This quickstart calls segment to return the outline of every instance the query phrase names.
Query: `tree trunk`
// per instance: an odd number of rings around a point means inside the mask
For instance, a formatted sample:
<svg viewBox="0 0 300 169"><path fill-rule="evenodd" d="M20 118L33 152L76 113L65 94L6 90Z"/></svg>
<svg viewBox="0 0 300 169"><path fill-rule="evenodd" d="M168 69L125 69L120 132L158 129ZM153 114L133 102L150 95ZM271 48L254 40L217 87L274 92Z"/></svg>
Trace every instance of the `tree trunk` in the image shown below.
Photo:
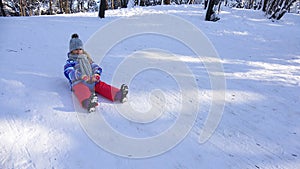
<svg viewBox="0 0 300 169"><path fill-rule="evenodd" d="M70 1L66 0L65 0L64 5L64 12L68 14L70 13L69 3L68 2Z"/></svg>
<svg viewBox="0 0 300 169"><path fill-rule="evenodd" d="M103 18L105 18L106 2L106 0L101 0L100 3L98 17Z"/></svg>
<svg viewBox="0 0 300 169"><path fill-rule="evenodd" d="M263 0L263 4L262 11L265 12L266 12L267 5L269 0Z"/></svg>
<svg viewBox="0 0 300 169"><path fill-rule="evenodd" d="M206 10L208 4L208 0L204 0L204 9Z"/></svg>
<svg viewBox="0 0 300 169"><path fill-rule="evenodd" d="M33 14L32 1L33 0L29 0L29 16L32 16Z"/></svg>
<svg viewBox="0 0 300 169"><path fill-rule="evenodd" d="M23 9L23 2L22 1L24 0L20 0L20 6L19 4L20 8L19 6L20 10L20 16L24 16Z"/></svg>
<svg viewBox="0 0 300 169"><path fill-rule="evenodd" d="M194 1L196 0L189 0L188 4L194 4Z"/></svg>
<svg viewBox="0 0 300 169"><path fill-rule="evenodd" d="M64 9L63 6L64 8L63 1L62 0L59 0L59 7L60 13L64 13Z"/></svg>
<svg viewBox="0 0 300 169"><path fill-rule="evenodd" d="M68 4L69 9L70 9L69 13L73 13L73 7L72 9L73 5L73 0L70 0L70 4ZM68 1L69 0L67 0L67 1Z"/></svg>
<svg viewBox="0 0 300 169"><path fill-rule="evenodd" d="M214 3L215 5L215 0L210 0L208 4L208 8L207 8L205 20L207 21L211 21L211 17L214 12L213 9Z"/></svg>
<svg viewBox="0 0 300 169"><path fill-rule="evenodd" d="M123 8L127 8L127 3L129 3L125 1L127 0L121 0L121 7Z"/></svg>
<svg viewBox="0 0 300 169"><path fill-rule="evenodd" d="M51 16L53 14L52 9L52 0L49 0L49 10Z"/></svg>
<svg viewBox="0 0 300 169"><path fill-rule="evenodd" d="M0 0L0 6L1 10L0 8L1 12L1 16L6 16L4 9L4 7L2 1L3 0Z"/></svg>
<svg viewBox="0 0 300 169"><path fill-rule="evenodd" d="M218 15L220 13L221 9L221 7L222 1L219 1L218 6Z"/></svg>

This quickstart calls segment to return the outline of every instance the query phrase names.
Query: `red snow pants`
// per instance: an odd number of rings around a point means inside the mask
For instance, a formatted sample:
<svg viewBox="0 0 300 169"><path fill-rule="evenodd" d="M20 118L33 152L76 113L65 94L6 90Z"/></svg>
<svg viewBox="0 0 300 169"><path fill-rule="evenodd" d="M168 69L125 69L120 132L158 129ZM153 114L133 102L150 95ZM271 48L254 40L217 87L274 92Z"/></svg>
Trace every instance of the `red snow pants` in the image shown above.
<svg viewBox="0 0 300 169"><path fill-rule="evenodd" d="M112 101L114 101L117 93L120 89L117 88L107 84L108 83L103 82L99 81L101 82L96 83L94 88L95 92L108 99ZM81 82L73 86L73 91L75 95L81 104L83 103L83 101L89 98L91 94L91 91L89 87L85 84Z"/></svg>
<svg viewBox="0 0 300 169"><path fill-rule="evenodd" d="M118 92L121 90L113 86L107 84L107 83L101 81L95 84L95 92L108 99L112 101L115 101L115 97L117 93Z"/></svg>

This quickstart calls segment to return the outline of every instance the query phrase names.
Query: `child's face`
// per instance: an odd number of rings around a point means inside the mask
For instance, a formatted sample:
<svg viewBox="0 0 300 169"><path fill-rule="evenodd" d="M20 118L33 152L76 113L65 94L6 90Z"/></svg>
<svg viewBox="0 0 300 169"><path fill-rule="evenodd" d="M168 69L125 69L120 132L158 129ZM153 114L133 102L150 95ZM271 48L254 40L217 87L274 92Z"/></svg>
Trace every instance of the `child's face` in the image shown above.
<svg viewBox="0 0 300 169"><path fill-rule="evenodd" d="M72 51L72 54L78 54L76 55L80 54L83 54L83 50L81 49L76 49Z"/></svg>

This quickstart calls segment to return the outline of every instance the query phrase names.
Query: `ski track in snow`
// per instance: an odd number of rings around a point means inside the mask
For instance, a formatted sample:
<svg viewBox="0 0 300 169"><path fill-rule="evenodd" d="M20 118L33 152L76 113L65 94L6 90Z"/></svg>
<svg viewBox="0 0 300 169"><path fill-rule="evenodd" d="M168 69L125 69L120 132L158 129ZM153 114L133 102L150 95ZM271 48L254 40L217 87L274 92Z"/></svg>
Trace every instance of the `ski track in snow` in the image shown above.
<svg viewBox="0 0 300 169"><path fill-rule="evenodd" d="M299 97L300 89L300 15L286 14L282 20L274 22L265 19L262 12L237 9L224 8L220 14L221 20L215 23L202 21L206 13L201 5L171 5L142 8L120 9L106 12L106 18L99 20L96 13L35 17L0 18L1 37L0 52L2 53L0 65L0 135L0 168L28 168L32 169L47 168L190 168L282 169L300 169L300 124ZM221 122L211 138L203 144L197 143L211 104L212 93L208 76L204 66L191 53L175 42L159 37L139 37L129 40L129 43L121 42L109 53L102 63L104 81L110 82L114 70L123 59L133 52L148 48L158 48L162 46L175 53L195 74L200 93L201 108L192 130L183 141L166 153L151 158L133 159L116 156L102 149L93 142L82 129L75 110L67 80L62 76L70 35L75 32L79 33L81 39L85 42L95 31L118 18L149 14L159 13L176 15L192 23L205 33L215 46L223 63L226 80L226 102ZM150 108L148 100L151 90L157 88L165 92L167 103L166 112L154 123L146 125L137 124L123 118L115 109L113 104L101 97L97 113L101 113L116 131L134 137L147 137L157 135L169 127L178 117L176 111L180 102L179 90L173 79L166 74L158 74L154 71L144 75L139 75L132 81L129 96L133 100L127 103L140 110L146 110Z"/></svg>

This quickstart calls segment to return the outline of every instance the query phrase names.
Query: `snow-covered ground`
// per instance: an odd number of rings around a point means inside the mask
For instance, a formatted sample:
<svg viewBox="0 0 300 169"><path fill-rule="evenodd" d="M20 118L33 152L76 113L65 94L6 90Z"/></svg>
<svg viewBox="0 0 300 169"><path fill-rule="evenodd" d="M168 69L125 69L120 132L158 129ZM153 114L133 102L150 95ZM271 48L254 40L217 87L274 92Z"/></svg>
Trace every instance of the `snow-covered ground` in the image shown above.
<svg viewBox="0 0 300 169"><path fill-rule="evenodd" d="M37 17L22 17L0 18L1 39L0 48L1 55L0 70L0 168L123 168L212 168L260 169L268 168L295 169L300 168L300 109L300 15L287 14L279 21L271 22L259 11L224 8L220 14L221 20L215 23L204 21L205 12L201 5L161 6L142 8L135 8L106 11L106 19L98 19L96 13ZM156 90L164 95L166 104L160 117L150 123L137 123L123 117L115 108L123 106L100 98L100 105L97 112L91 115L77 112L68 83L63 74L63 66L67 56L69 39L72 33L78 33L81 39L85 42L99 29L119 18L130 18L134 16L142 16L148 14L171 14L190 22L202 31L212 43L218 53L224 68L224 74L226 79L225 104L220 123L208 141L200 144L199 136L205 124L212 101L212 89L209 76L204 65L205 60L199 61L196 56L183 45L167 37L149 34L135 37L119 43L108 53L100 64L103 69L102 79L110 84L114 75L114 71L123 60L150 49L161 49L177 56L181 62L190 68L197 85L199 96L200 108L194 124L191 130L181 142L164 153L145 158L136 158L119 156L104 149L91 139L79 118L89 118L95 115L104 116L107 124L124 135L134 138L151 138L174 126L180 115L175 111L181 108L180 91L176 80L167 73L154 69L138 73L130 83L129 105L135 109L142 111L150 109L149 92ZM99 135L105 135L101 129L95 128L94 132L99 129ZM112 139L112 145L117 141ZM163 140L171 143L173 140ZM129 69L137 66L133 64Z"/></svg>

